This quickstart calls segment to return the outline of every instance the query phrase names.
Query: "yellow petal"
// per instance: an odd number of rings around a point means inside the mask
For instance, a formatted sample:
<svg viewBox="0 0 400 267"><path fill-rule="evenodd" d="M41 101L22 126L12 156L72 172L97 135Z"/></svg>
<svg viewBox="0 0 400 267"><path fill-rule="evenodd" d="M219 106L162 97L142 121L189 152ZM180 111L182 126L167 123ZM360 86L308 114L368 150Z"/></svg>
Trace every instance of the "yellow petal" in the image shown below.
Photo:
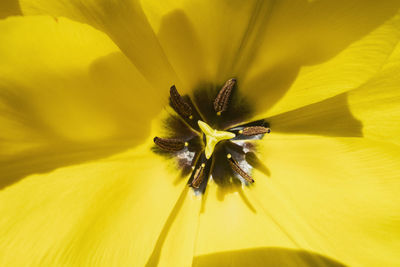
<svg viewBox="0 0 400 267"><path fill-rule="evenodd" d="M266 119L274 133L278 132L290 134L307 134L342 137L359 137L363 136L363 123L357 118L355 116L349 106L349 93L343 93L325 100L274 116L266 118Z"/></svg>
<svg viewBox="0 0 400 267"><path fill-rule="evenodd" d="M359 88L353 90L348 93L348 101L350 110L354 115L363 125L363 135L367 138L381 141L390 142L400 145L400 92L399 88L400 80L400 46L399 42L396 48L388 59L380 72L366 83Z"/></svg>
<svg viewBox="0 0 400 267"><path fill-rule="evenodd" d="M110 37L120 48L123 52L135 65L151 84L157 88L162 89L168 88L173 84L180 84L173 70L163 52L152 29L147 20L140 6L139 1L121 0L91 0L83 2L79 0L66 1L58 0L20 0L21 8L25 15L48 14L57 17L63 16L75 20L89 24L107 33Z"/></svg>
<svg viewBox="0 0 400 267"><path fill-rule="evenodd" d="M269 266L285 266L289 267L310 266L321 266L340 267L344 267L344 265L332 259L308 251L297 249L289 249L281 248L267 247L265 248L258 248L250 249L219 252L195 257L193 261L193 266L200 267L226 267L237 267L246 266L250 267Z"/></svg>
<svg viewBox="0 0 400 267"><path fill-rule="evenodd" d="M180 197L172 210L154 247L153 246L153 251L146 264L146 266L183 266L181 267L190 266L193 260L195 241L198 234L198 227L201 202L201 195L195 195L194 191L190 187L186 186Z"/></svg>
<svg viewBox="0 0 400 267"><path fill-rule="evenodd" d="M399 41L400 27L399 9L400 5L399 1L366 2L361 0L352 0L347 2L329 1L279 1L274 10L264 38L260 43L260 47L256 53L256 59L248 70L249 74L240 84L240 88L254 101L259 111L268 110L263 116L272 116L323 100L358 87L367 81L379 71Z"/></svg>
<svg viewBox="0 0 400 267"><path fill-rule="evenodd" d="M400 237L399 212L400 167L398 163L400 158L399 148L391 144L372 141L362 138L332 138L274 134L269 136L260 149L260 157L270 173L268 177L258 170L254 172L255 185L250 192L285 232L295 240L299 248L315 252L350 266L395 266L399 264L398 251L398 241ZM257 213L264 212L257 209Z"/></svg>
<svg viewBox="0 0 400 267"><path fill-rule="evenodd" d="M274 132L294 133L303 134L313 134L331 136L364 137L375 140L400 144L400 126L398 122L400 119L400 90L398 90L400 66L399 62L400 56L400 46L399 43L387 59L379 72L361 86L346 93L340 94L322 101L305 106L294 110L270 117L266 118Z"/></svg>
<svg viewBox="0 0 400 267"><path fill-rule="evenodd" d="M175 205L181 205L177 201L183 189L188 187L183 179L177 184L173 183L177 178L175 169L162 158L150 152L149 145L153 142L149 140L147 144L130 151L94 162L64 167L45 174L30 173L22 180L0 191L0 201L1 219L0 264L4 266L58 266L62 265L73 266L144 266L149 260L161 233L172 223L172 227L163 248L173 243L167 251L175 256L162 254L162 261L166 256L170 261L180 263L186 254L191 261L194 242L189 239L184 243L183 233L193 224L181 225L193 218L197 221L195 205L198 198L190 191L183 194L183 206L181 210L186 217L178 214L175 220L168 219ZM195 229L189 229L195 234ZM173 234L177 234L176 239Z"/></svg>
<svg viewBox="0 0 400 267"><path fill-rule="evenodd" d="M9 162L18 162L21 158L36 163L40 154L50 162L64 152L89 151L94 148L115 145L120 149L128 144L133 145L138 144L146 138L149 131L151 118L161 110L163 103L151 89L135 68L106 35L88 26L61 18L56 20L49 17L22 17L3 20L0 24L0 97L0 156L2 167L9 168Z"/></svg>
<svg viewBox="0 0 400 267"><path fill-rule="evenodd" d="M280 227L279 223L272 218L262 208L262 207L249 196L249 191L254 188L228 187L223 188L210 181L208 184L205 197L205 201L200 218L200 226L197 241L195 255L203 255L223 251L249 249L248 248L269 246L278 247L288 247L295 248L296 244L291 239Z"/></svg>
<svg viewBox="0 0 400 267"><path fill-rule="evenodd" d="M7 18L5 17L16 15L21 15L21 11L19 5L18 0L3 0L0 4L0 19Z"/></svg>
<svg viewBox="0 0 400 267"><path fill-rule="evenodd" d="M242 71L239 67L242 61L247 61L247 54L251 49L251 44L256 43L257 35L266 24L273 6L272 1L229 1L225 0L219 1L208 1L170 0L168 1L142 1L143 8L151 24L159 33L160 42L178 73L187 74L191 77L191 85L198 81L209 81L221 84L234 75L238 74ZM196 78L193 72L189 75L190 69L200 73ZM200 68L196 65L205 65Z"/></svg>

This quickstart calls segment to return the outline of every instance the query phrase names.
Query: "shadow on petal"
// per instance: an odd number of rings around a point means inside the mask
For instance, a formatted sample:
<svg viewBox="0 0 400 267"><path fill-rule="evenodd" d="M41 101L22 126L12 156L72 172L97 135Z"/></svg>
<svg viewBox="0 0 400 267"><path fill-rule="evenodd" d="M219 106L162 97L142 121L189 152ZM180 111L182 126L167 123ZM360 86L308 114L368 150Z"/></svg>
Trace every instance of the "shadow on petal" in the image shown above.
<svg viewBox="0 0 400 267"><path fill-rule="evenodd" d="M287 64L276 65L269 69L263 72L252 79L244 85L243 94L250 98L255 105L255 110L267 110L271 107L283 97L290 88L290 87L295 80L298 74L300 67L299 63L292 62Z"/></svg>
<svg viewBox="0 0 400 267"><path fill-rule="evenodd" d="M333 266L337 267L345 265L335 260L315 253L302 250L298 250L282 248L268 247L270 248L261 248L230 251L204 255L198 256L194 258L192 266L195 267L200 267L205 266L210 267L214 266L222 267L226 266L233 267L245 266L249 267L268 266L285 266L289 267L308 266Z"/></svg>
<svg viewBox="0 0 400 267"><path fill-rule="evenodd" d="M237 78L241 83L240 87L257 107L257 110L266 111L285 95L298 75L299 69L305 66L310 66L323 63L333 58L353 44L366 36L392 18L400 7L400 2L388 0L379 2L358 0L344 1L314 1L296 0L294 1L276 1L266 28L257 34L254 34L254 42L249 42L248 47L243 47L241 52L242 58L246 58L247 63L240 67ZM338 87L338 94L344 91L343 87ZM361 67L353 65L347 67L356 69ZM349 58L356 61L362 56ZM368 42L365 46L372 46Z"/></svg>
<svg viewBox="0 0 400 267"><path fill-rule="evenodd" d="M161 96L152 92L140 78L131 63L120 53L113 53L94 62L87 73L69 73L47 75L43 77L37 75L36 80L41 81L28 86L9 83L2 85L1 95L2 115L1 125L3 130L0 136L1 142L0 167L0 189L33 174L49 172L58 168L103 158L128 149L143 143L149 134L151 121L162 108ZM120 68L113 68L113 66L123 66Z"/></svg>
<svg viewBox="0 0 400 267"><path fill-rule="evenodd" d="M257 55L262 60L267 59L267 63L271 63L271 66L281 63L283 59L287 59L286 63L295 59L303 65L310 65L320 63L331 58L347 47L352 43L362 38L390 18L395 15L400 6L400 2L391 0L379 1L350 0L330 1L324 0L318 1L296 0L276 1L267 27L254 37L259 40L246 49L253 55ZM255 49L259 53L254 53ZM259 19L263 19L261 15Z"/></svg>
<svg viewBox="0 0 400 267"><path fill-rule="evenodd" d="M269 168L266 166L264 162L260 160L256 153L252 152L248 152L245 156L248 163L256 169L258 170L268 177L272 176L271 175L271 172Z"/></svg>
<svg viewBox="0 0 400 267"><path fill-rule="evenodd" d="M181 10L176 10L169 13L163 17L158 34L159 41L175 71L182 82L183 82L184 88L179 88L179 91L184 94L188 93L198 83L205 78L205 64L203 50L201 46L200 38L197 35L193 25L185 13Z"/></svg>
<svg viewBox="0 0 400 267"><path fill-rule="evenodd" d="M174 206L163 227L161 232L160 233L152 253L149 258L146 264L146 267L158 266L158 265L160 258L162 249L165 242L173 224L182 208L184 204L185 198L187 195L190 189L187 185L182 192Z"/></svg>
<svg viewBox="0 0 400 267"><path fill-rule="evenodd" d="M11 16L22 15L21 9L18 0L2 0L1 4L0 5L1 6L0 11L0 19L7 18L5 17Z"/></svg>
<svg viewBox="0 0 400 267"><path fill-rule="evenodd" d="M362 123L352 115L348 105L348 93L343 93L332 98L275 116L266 119L274 132L305 134L319 135L337 137L359 137L363 136L362 131Z"/></svg>
<svg viewBox="0 0 400 267"><path fill-rule="evenodd" d="M124 151L136 145L133 141L126 141L113 144L111 143L106 146L102 147L97 144L80 144L60 141L57 143L53 143L44 148L28 150L16 156L10 157L6 159L0 159L0 190L27 177L27 176L35 174L47 173L59 168L83 163L107 157L119 152Z"/></svg>

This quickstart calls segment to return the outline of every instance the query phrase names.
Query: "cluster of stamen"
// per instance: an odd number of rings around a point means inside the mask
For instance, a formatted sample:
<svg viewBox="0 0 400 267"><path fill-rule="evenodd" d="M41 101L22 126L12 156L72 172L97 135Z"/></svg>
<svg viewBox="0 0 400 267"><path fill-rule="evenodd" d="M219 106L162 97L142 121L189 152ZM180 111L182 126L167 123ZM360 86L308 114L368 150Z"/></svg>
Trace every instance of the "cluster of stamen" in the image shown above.
<svg viewBox="0 0 400 267"><path fill-rule="evenodd" d="M243 169L238 161L245 161L243 156L246 153L243 148L243 140L254 139L255 135L261 139L263 135L270 132L270 128L266 127L264 121L260 121L252 122L241 125L232 125L223 130L217 130L211 127L198 108L193 103L188 96L181 96L174 85L170 89L170 105L175 111L186 127L190 127L191 132L195 134L187 139L183 138L165 138L155 137L154 142L158 149L173 154L182 153L189 150L192 142L197 138L200 142L200 146L194 148L194 155L190 163L192 169L192 173L189 180L189 185L194 188L198 189L203 186L204 190L209 177L213 172L213 168L218 168L217 164L212 164L215 160L215 148L222 145L226 151L236 150L231 148L239 147L239 151L229 153L225 153L227 165L233 173L243 178L243 182L249 184L255 182L250 174ZM214 114L223 119L225 113L229 113L230 104L233 90L236 84L236 79L229 79L218 92L213 102Z"/></svg>

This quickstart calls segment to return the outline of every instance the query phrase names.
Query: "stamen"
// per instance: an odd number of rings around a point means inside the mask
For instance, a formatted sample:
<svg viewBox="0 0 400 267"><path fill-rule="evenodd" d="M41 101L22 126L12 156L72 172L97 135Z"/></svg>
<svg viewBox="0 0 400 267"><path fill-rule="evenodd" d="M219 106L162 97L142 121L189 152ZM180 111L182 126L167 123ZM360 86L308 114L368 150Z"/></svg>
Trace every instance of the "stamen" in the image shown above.
<svg viewBox="0 0 400 267"><path fill-rule="evenodd" d="M231 154L227 154L227 158L231 168L248 182L250 183L254 183L254 181L250 175L246 173L243 169L241 169L238 163L232 158Z"/></svg>
<svg viewBox="0 0 400 267"><path fill-rule="evenodd" d="M185 143L183 140L177 139L171 139L156 137L154 137L153 142L159 147L164 150L172 152L176 152L181 150L185 147Z"/></svg>
<svg viewBox="0 0 400 267"><path fill-rule="evenodd" d="M232 78L225 82L225 83L220 91L214 101L214 109L217 113L218 117L223 112L227 110L232 90L236 82L236 79Z"/></svg>
<svg viewBox="0 0 400 267"><path fill-rule="evenodd" d="M191 186L195 188L199 188L200 185L204 179L204 173L205 163L202 163L198 169L196 171L193 177L193 182L192 180Z"/></svg>
<svg viewBox="0 0 400 267"><path fill-rule="evenodd" d="M188 117L190 118L192 114L192 109L189 104L185 102L185 101L178 92L174 84L170 89L170 97L171 103L173 107L177 113L184 117Z"/></svg>
<svg viewBox="0 0 400 267"><path fill-rule="evenodd" d="M239 131L239 133L244 135L247 136L251 136L261 134L270 133L270 128L268 128L260 126L252 126L250 127L246 127L242 130L241 130L242 132Z"/></svg>

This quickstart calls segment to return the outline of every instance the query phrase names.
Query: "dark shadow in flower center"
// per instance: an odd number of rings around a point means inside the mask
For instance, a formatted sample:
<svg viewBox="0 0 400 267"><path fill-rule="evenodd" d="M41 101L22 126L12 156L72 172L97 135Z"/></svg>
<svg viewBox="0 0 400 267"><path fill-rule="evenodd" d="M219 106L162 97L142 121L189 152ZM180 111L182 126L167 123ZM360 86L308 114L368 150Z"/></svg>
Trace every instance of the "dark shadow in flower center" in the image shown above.
<svg viewBox="0 0 400 267"><path fill-rule="evenodd" d="M258 126L262 128L270 125L264 120L260 120L252 122L247 122L255 115L251 104L247 100L235 86L230 96L227 109L219 115L215 112L214 102L223 85L203 82L198 85L193 91L192 96L183 96L184 100L191 104L192 110L199 111L193 117L192 121L182 118L177 114L172 113L164 120L163 124L165 131L163 136L171 140L181 140L187 142L187 146L177 151L168 151L157 145L153 146L153 152L175 161L183 179L187 179L188 175L192 173L188 182L192 187L195 180L195 173L202 163L206 163L203 171L205 176L199 187L194 187L194 190L201 193L205 192L208 179L212 178L213 182L218 186L217 197L220 201L224 200L226 194L238 192L244 203L251 211L255 213L255 209L243 192L242 185L251 186L251 172L253 168L257 168L263 173L270 176L270 171L257 156L256 150L257 140L263 138L264 134L260 134L252 136L247 136L240 134L238 129L243 129L246 127ZM196 129L192 129L188 126L193 124L193 120L196 121L199 116L214 129L234 132L237 136L230 140L221 141L217 144L211 157L208 161L205 159L204 150L206 143L205 134L195 133ZM170 102L171 107L174 109L174 104ZM235 170L237 165L241 168ZM233 161L236 165L232 166Z"/></svg>

